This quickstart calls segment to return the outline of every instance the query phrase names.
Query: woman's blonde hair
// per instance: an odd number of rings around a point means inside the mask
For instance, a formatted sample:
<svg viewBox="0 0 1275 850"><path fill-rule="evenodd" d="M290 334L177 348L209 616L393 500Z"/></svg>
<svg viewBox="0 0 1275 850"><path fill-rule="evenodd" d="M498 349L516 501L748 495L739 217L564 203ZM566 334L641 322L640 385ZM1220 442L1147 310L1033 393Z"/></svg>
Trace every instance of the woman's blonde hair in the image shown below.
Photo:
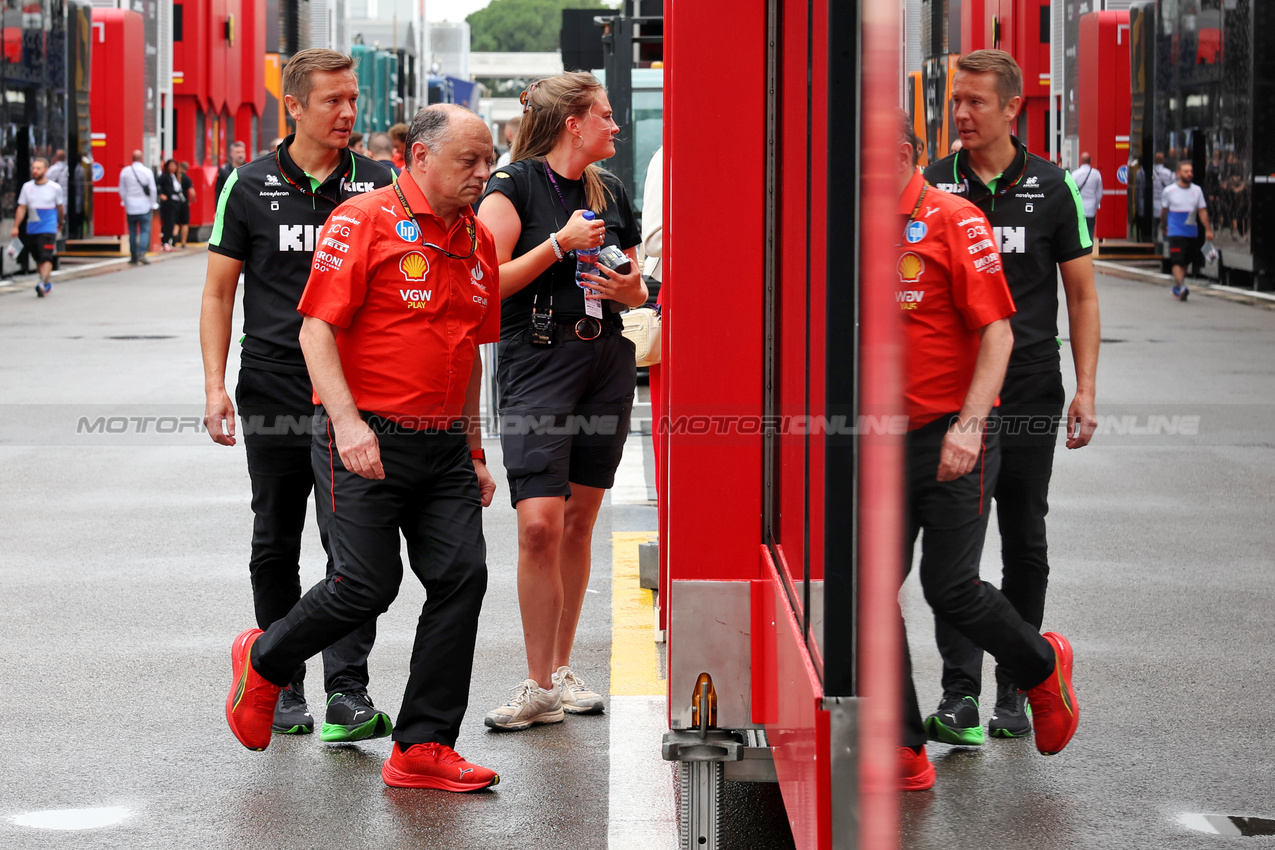
<svg viewBox="0 0 1275 850"><path fill-rule="evenodd" d="M593 106L598 95L605 92L605 88L592 74L581 72L568 72L533 82L523 94L524 113L522 123L512 148L511 161L546 156L556 145L568 117L583 118ZM583 175L586 204L597 215L607 209L607 197L614 198L601 179L601 168L594 164L588 164Z"/></svg>

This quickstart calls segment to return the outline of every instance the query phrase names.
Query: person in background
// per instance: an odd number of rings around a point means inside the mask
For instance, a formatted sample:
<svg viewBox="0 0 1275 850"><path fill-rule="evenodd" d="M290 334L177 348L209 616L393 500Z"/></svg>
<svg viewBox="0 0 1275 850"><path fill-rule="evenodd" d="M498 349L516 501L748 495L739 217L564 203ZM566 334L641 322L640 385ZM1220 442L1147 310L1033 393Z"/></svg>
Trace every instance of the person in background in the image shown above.
<svg viewBox="0 0 1275 850"><path fill-rule="evenodd" d="M39 281L35 286L37 297L43 297L51 291L51 277L53 261L56 257L56 246L57 234L65 220L65 199L60 185L47 178L48 161L41 156L33 160L31 168L32 179L23 184L18 197L14 225L11 232L12 237L17 238L25 221L25 232L24 245L37 264Z"/></svg>
<svg viewBox="0 0 1275 850"><path fill-rule="evenodd" d="M404 156L408 126L400 122L391 126L388 131L392 144L392 160L398 172L402 170L405 166Z"/></svg>
<svg viewBox="0 0 1275 850"><path fill-rule="evenodd" d="M1204 227L1205 241L1212 241L1214 235L1209 219L1205 197L1200 187L1193 183L1193 163L1185 160L1178 164L1176 182L1165 188L1162 194L1162 223L1163 231L1168 240L1172 272L1175 282L1171 293L1183 303L1188 299L1190 291L1185 282L1186 273L1199 251L1198 245L1200 226Z"/></svg>
<svg viewBox="0 0 1275 850"><path fill-rule="evenodd" d="M246 144L240 141L235 141L229 146L227 162L220 167L217 173L215 188L216 197L220 199L222 192L231 172L246 163Z"/></svg>
<svg viewBox="0 0 1275 850"><path fill-rule="evenodd" d="M523 93L524 113L511 164L491 174L478 215L494 234L501 267L502 326L497 376L504 462L518 521L518 589L529 672L506 703L486 714L485 725L496 730L522 730L536 724L562 722L565 713L588 714L604 711L603 696L590 689L569 665L590 572L593 529L606 490L612 487L627 436L636 384L635 344L623 337L620 310L644 304L648 296L635 256L641 233L623 183L596 164L615 155L614 137L619 133L604 87L589 73L565 73L535 82ZM577 285L577 263L570 251L607 245L622 249L630 258L630 271L623 275L598 266ZM567 428L525 430L522 424L548 417Z"/></svg>
<svg viewBox="0 0 1275 850"><path fill-rule="evenodd" d="M1152 214L1154 221L1154 239L1159 239L1161 234L1162 197L1164 189L1173 184L1176 178L1174 172L1167 166L1164 153L1156 152L1154 159L1152 178L1153 195L1152 200Z"/></svg>
<svg viewBox="0 0 1275 850"><path fill-rule="evenodd" d="M48 171L48 179L58 184L62 189L64 200L70 198L69 191L70 172L68 167L66 151L58 148L55 152Z"/></svg>
<svg viewBox="0 0 1275 850"><path fill-rule="evenodd" d="M349 148L352 152L367 156L367 151L365 147L363 134L358 132L351 132Z"/></svg>
<svg viewBox="0 0 1275 850"><path fill-rule="evenodd" d="M177 228L176 220L179 208L185 200L177 163L174 159L168 159L164 164L163 170L157 183L160 205L161 229L161 251L171 252Z"/></svg>
<svg viewBox="0 0 1275 850"><path fill-rule="evenodd" d="M1087 224L1090 241L1094 239L1097 212L1101 206L1103 194L1103 185L1101 172L1091 165L1091 156L1087 151L1080 155L1080 166L1071 172L1073 180L1076 184L1082 201L1085 219Z"/></svg>
<svg viewBox="0 0 1275 850"><path fill-rule="evenodd" d="M371 134L367 142L367 156L391 169L397 177L401 170L394 162L394 147L390 136L382 131Z"/></svg>
<svg viewBox="0 0 1275 850"><path fill-rule="evenodd" d="M646 257L642 274L659 284L656 299L657 307L662 311L664 294L662 277L663 193L663 146L656 151L649 163L643 190L642 231L643 251ZM662 497L663 473L662 466L663 446L661 437L665 432L662 415L662 367L659 363L648 366L650 400L657 501Z"/></svg>
<svg viewBox="0 0 1275 850"><path fill-rule="evenodd" d="M182 191L182 197L177 211L176 222L180 235L181 248L186 249L189 231L191 206L195 200L196 194L192 181L188 173L189 166L188 162L183 161L178 164L178 170Z"/></svg>
<svg viewBox="0 0 1275 850"><path fill-rule="evenodd" d="M521 115L517 115L506 122L504 129L504 134L507 145L505 151L497 158L496 168L500 168L511 163L512 158L512 154L522 120Z"/></svg>
<svg viewBox="0 0 1275 850"><path fill-rule="evenodd" d="M147 254L150 244L153 213L159 207L157 186L153 172L143 164L143 154L141 150L133 150L131 163L121 169L118 183L121 204L126 210L130 247L130 265L150 264Z"/></svg>

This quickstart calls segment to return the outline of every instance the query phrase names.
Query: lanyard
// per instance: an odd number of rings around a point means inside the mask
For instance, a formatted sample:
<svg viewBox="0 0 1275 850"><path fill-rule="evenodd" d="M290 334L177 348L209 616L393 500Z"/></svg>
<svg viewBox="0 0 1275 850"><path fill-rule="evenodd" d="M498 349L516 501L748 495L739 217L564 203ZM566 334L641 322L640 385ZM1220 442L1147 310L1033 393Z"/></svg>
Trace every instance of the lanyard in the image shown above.
<svg viewBox="0 0 1275 850"><path fill-rule="evenodd" d="M552 169L548 166L547 161L542 161L546 174L556 193L565 212L570 216L571 212L566 203L565 198L553 174Z"/></svg>
<svg viewBox="0 0 1275 850"><path fill-rule="evenodd" d="M924 184L920 192L915 206L906 224L911 224L918 216L929 186Z"/></svg>
<svg viewBox="0 0 1275 850"><path fill-rule="evenodd" d="M424 241L423 228L417 222L417 229L419 233L422 246L433 248L448 257L453 259L466 260L473 256L476 251L477 242L476 235L476 227L472 221L466 220L466 229L471 241L471 248L468 254L462 256L451 252L441 246ZM415 215L396 181L393 187L399 201L403 207L407 219L416 223Z"/></svg>
<svg viewBox="0 0 1275 850"><path fill-rule="evenodd" d="M312 198L321 198L335 204L339 206L339 202L322 194L313 191L302 186L293 180L288 174L281 163L280 156L280 151L284 145L280 144L275 150L274 155L279 173L282 176L286 183L299 191L303 194ZM353 166L353 158L351 155L350 162L350 166L342 177L347 181L349 177Z"/></svg>

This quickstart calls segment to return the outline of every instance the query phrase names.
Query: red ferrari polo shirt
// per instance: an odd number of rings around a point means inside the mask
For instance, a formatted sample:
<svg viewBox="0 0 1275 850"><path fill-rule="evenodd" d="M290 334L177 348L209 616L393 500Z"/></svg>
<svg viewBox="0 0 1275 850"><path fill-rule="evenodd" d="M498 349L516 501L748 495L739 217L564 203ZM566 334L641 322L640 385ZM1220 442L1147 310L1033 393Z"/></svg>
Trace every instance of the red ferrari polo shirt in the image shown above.
<svg viewBox="0 0 1275 850"><path fill-rule="evenodd" d="M393 186L365 193L340 205L329 218L317 242L310 276L297 310L338 327L336 341L345 378L358 408L415 429L446 427L461 416L478 343L498 342L500 305L497 256L493 237L468 206L448 231L408 172L397 182L414 216L409 218ZM441 250L423 243L431 243L465 259L449 258Z"/></svg>
<svg viewBox="0 0 1275 850"><path fill-rule="evenodd" d="M898 214L906 220L896 271L899 279L895 297L905 324L906 361L905 398L910 430L915 430L944 415L960 411L973 376L980 341L979 328L1016 313L991 228L983 213L968 201L926 185L920 171L916 172L899 198Z"/></svg>

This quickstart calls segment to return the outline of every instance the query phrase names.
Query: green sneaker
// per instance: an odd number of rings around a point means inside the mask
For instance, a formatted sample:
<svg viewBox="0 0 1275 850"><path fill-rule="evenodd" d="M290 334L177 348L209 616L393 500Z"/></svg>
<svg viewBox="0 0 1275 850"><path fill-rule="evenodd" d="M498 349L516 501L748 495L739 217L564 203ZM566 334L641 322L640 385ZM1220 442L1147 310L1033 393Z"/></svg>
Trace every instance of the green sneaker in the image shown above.
<svg viewBox="0 0 1275 850"><path fill-rule="evenodd" d="M975 697L945 694L936 712L926 718L925 723L927 735L930 740L954 745L973 746L983 745L985 738L984 730L980 722L978 702Z"/></svg>
<svg viewBox="0 0 1275 850"><path fill-rule="evenodd" d="M389 736L394 728L388 714L375 708L365 690L361 690L333 693L328 699L326 717L321 729L320 739L324 742L350 742Z"/></svg>

